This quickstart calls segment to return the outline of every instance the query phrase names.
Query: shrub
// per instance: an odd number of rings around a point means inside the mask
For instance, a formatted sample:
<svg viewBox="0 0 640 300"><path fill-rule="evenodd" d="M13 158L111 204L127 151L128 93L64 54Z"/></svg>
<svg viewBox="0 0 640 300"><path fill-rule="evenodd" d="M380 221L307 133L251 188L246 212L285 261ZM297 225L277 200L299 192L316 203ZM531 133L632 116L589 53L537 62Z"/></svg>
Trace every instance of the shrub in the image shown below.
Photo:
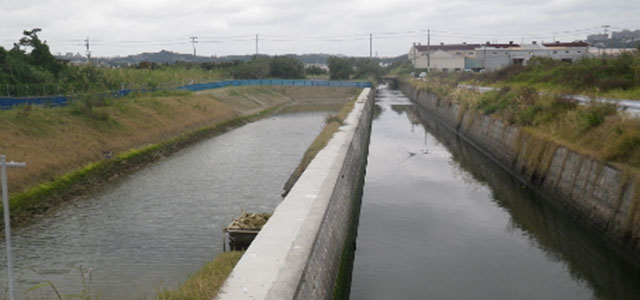
<svg viewBox="0 0 640 300"><path fill-rule="evenodd" d="M330 56L328 60L328 64L330 77L331 80L349 80L353 72L353 64L350 59L346 58L342 58L334 56Z"/></svg>
<svg viewBox="0 0 640 300"><path fill-rule="evenodd" d="M582 109L578 111L579 128L583 131L593 128L603 123L606 117L616 113L616 106L613 104L596 102L594 101Z"/></svg>
<svg viewBox="0 0 640 300"><path fill-rule="evenodd" d="M328 73L327 70L324 69L320 67L313 65L306 67L306 74L313 75L324 75Z"/></svg>
<svg viewBox="0 0 640 300"><path fill-rule="evenodd" d="M636 167L640 167L640 129L636 128L629 128L631 129L624 130L620 137L617 139L615 144L604 151L604 159L613 161L624 162Z"/></svg>
<svg viewBox="0 0 640 300"><path fill-rule="evenodd" d="M303 79L305 76L305 71L303 63L297 59L293 57L287 56L276 56L271 58L270 65L270 73L271 77L277 78L290 79Z"/></svg>
<svg viewBox="0 0 640 300"><path fill-rule="evenodd" d="M477 108L485 114L487 115L502 111L506 109L511 103L511 97L506 95L513 95L509 92L505 93L501 92L491 92L483 94L480 100L477 104Z"/></svg>

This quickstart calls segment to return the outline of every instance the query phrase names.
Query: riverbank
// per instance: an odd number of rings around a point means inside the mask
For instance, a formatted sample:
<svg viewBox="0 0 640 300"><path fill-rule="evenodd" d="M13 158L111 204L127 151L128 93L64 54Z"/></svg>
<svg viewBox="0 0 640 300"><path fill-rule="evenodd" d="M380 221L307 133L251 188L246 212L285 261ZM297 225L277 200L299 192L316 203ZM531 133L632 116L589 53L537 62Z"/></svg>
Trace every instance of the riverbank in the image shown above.
<svg viewBox="0 0 640 300"><path fill-rule="evenodd" d="M51 109L43 109L28 106L18 109L0 112L0 140L5 141L0 147L0 152L6 153L9 160L27 162L28 168L9 172L11 199L12 219L19 224L25 224L35 217L46 213L53 207L70 199L81 195L121 176L135 171L146 165L195 142L262 117L282 107L299 102L309 102L307 95L314 94L311 100L319 103L334 101L341 98L345 101L357 93L358 89L319 87L234 87L217 90L215 94L204 92L196 93L176 92L147 95L133 95L117 99L85 99L67 107Z"/></svg>
<svg viewBox="0 0 640 300"><path fill-rule="evenodd" d="M220 283L224 282L231 272L231 270L239 260L242 253L234 252L239 254L235 255L226 253L221 253L195 273L177 289L173 290L166 290L159 293L156 299L210 299L216 296L220 287ZM324 148L338 130L340 126L343 126L346 119L353 109L359 97L355 97L350 101L344 103L337 114L327 118L325 126L306 151L300 162L285 184L284 188L285 192L282 196L285 196L297 181L320 150ZM348 227L353 229L348 232L343 250L339 270L336 281L336 289L341 297L345 297L343 285L350 279L342 278L349 276L351 270L350 265L353 259L353 242L355 238L355 227L357 224L357 218L359 214L359 197L361 193L362 184L357 184L355 194L358 199L353 199L355 207L352 211L351 225ZM201 287L192 282L206 276L210 277L206 280L212 283L215 288L207 289L206 293L200 293ZM360 174L358 178L363 178L363 174ZM198 295L198 297L192 297L192 295ZM364 168L360 171L364 172ZM231 269L227 268L231 265Z"/></svg>
<svg viewBox="0 0 640 300"><path fill-rule="evenodd" d="M179 287L175 289L166 289L161 291L154 299L161 300L182 300L211 299L216 296L218 292L233 269L242 256L243 252L235 251L231 251L219 254L212 260L206 263L202 268L192 275Z"/></svg>
<svg viewBox="0 0 640 300"><path fill-rule="evenodd" d="M414 100L437 115L446 124L517 176L556 200L555 205L570 209L600 232L603 238L618 244L631 251L638 251L640 244L639 184L637 168L634 164L637 148L633 138L636 128L630 124L637 122L616 113L615 109L605 105L580 106L553 98L541 98L529 90L505 91L484 95L470 91L457 90L451 86L435 82L405 81L400 85L404 92ZM598 149L617 150L627 154L618 156L619 160L609 159L599 154Z"/></svg>
<svg viewBox="0 0 640 300"><path fill-rule="evenodd" d="M325 148L319 152L286 197L278 206L273 214L234 269L216 299L238 299L242 298L269 299L326 299L334 295L337 277L344 278L345 274L339 275L344 258L345 244L353 227L353 214L359 200L359 187L362 183L367 154L374 93L368 89L364 89L344 123L331 139Z"/></svg>
<svg viewBox="0 0 640 300"><path fill-rule="evenodd" d="M594 97L621 99L640 99L640 50L627 52L614 56L606 56L586 57L569 63L547 57L533 57L524 65L512 64L493 71L478 73L467 72L449 75L472 85L487 85L499 88L508 87L520 87L533 88L546 93L553 93Z"/></svg>

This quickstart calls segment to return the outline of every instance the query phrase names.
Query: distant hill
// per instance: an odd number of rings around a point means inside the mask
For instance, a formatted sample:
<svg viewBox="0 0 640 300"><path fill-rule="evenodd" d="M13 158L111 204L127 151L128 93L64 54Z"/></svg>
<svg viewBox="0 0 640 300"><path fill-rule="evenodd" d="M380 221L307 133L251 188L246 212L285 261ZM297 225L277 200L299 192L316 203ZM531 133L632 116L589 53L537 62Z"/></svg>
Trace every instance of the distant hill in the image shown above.
<svg viewBox="0 0 640 300"><path fill-rule="evenodd" d="M100 59L111 65L120 65L137 64L144 61L152 62L162 64L171 64L179 61L184 62L200 63L213 61L211 57L198 56L194 56L189 54L182 54L163 50L159 52L153 53L144 53L122 57L117 57Z"/></svg>
<svg viewBox="0 0 640 300"><path fill-rule="evenodd" d="M92 58L92 61L99 64L111 66L121 66L136 65L144 61L162 64L172 64L178 62L198 63L211 62L250 61L254 55L233 55L217 57L198 56L194 56L190 54L184 54L163 50L159 52L138 54L121 57L104 57ZM327 54L305 54L301 55L293 54L285 54L297 58L305 64L327 64L327 59L333 55ZM68 54L63 56L57 56L58 59L64 60L73 63L83 63L87 61L86 57ZM377 58L384 63L391 63L398 60L407 60L407 54L396 57Z"/></svg>

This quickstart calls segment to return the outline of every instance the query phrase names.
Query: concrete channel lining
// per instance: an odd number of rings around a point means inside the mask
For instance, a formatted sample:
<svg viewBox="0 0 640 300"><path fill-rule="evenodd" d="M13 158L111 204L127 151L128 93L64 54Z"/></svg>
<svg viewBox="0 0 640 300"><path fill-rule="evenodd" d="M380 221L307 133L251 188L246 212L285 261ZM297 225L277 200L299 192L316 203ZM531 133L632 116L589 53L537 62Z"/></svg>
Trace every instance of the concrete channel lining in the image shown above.
<svg viewBox="0 0 640 300"><path fill-rule="evenodd" d="M215 299L221 300L254 299L294 299L302 280L307 261L313 250L314 242L321 229L323 219L328 208L343 166L346 160L351 143L355 136L359 121L363 116L367 102L373 100L369 98L370 88L365 88L359 96L352 111L324 149L320 151L301 176L288 195L276 208L272 216L257 236L235 267Z"/></svg>

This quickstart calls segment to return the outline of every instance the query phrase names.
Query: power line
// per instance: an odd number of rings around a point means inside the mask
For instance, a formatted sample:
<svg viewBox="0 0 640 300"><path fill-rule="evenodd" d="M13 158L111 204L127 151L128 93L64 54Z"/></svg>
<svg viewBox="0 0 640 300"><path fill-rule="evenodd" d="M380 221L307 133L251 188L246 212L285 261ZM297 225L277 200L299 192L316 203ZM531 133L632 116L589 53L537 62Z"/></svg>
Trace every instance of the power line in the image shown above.
<svg viewBox="0 0 640 300"><path fill-rule="evenodd" d="M494 41L507 39L512 40L518 39L527 40L550 40L585 39L587 34L602 33L602 28L607 35L611 30L620 28L616 26L603 25L574 29L558 28L547 33L541 31L502 33L463 32L452 30L436 29L438 28L372 32L368 33L304 35L300 34L251 34L207 35L191 36L188 41L178 37L148 40L140 39L111 40L107 39L62 39L58 41L57 45L74 46L83 46L89 58L91 57L91 47L120 48L184 46L190 43L193 48L193 55L197 55L197 43L212 44L245 43L252 40L255 42L255 53L259 54L260 40L270 43L298 43L303 42L326 43L343 43L369 40L369 56L373 57L373 34L379 41L390 41L395 40L400 41L421 40L425 34L429 37L434 36L438 41L447 43L466 41L470 42L477 41L483 43L488 40Z"/></svg>

